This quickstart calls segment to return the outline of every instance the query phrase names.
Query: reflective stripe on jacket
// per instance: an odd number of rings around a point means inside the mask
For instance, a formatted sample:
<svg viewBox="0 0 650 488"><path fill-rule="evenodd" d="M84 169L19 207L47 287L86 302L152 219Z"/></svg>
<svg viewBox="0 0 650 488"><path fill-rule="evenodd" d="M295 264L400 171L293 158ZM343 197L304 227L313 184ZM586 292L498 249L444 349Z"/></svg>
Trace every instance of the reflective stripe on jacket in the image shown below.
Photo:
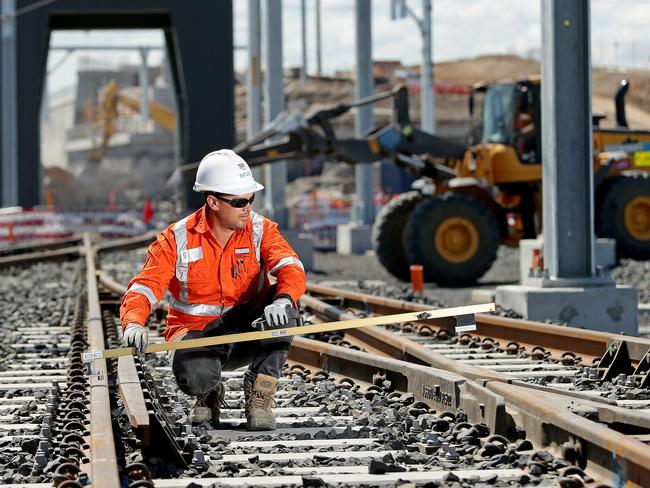
<svg viewBox="0 0 650 488"><path fill-rule="evenodd" d="M169 341L189 330L201 330L209 323L231 309L234 305L247 302L269 284L268 274L277 277L277 295L289 295L295 304L305 291L306 278L303 266L296 254L278 230L277 224L252 211L245 227L234 232L223 250L209 228L204 207L187 217L171 225L157 236L157 240L149 246L147 259L141 270L131 281L121 304L121 320L123 327L132 322L144 324L148 316L168 288L170 296L165 339Z"/></svg>

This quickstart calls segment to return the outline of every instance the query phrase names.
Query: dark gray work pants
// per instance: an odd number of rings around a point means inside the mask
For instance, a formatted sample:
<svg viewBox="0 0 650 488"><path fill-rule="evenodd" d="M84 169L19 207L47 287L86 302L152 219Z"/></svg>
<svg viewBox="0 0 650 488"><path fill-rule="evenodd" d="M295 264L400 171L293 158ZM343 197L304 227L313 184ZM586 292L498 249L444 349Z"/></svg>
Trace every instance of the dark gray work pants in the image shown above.
<svg viewBox="0 0 650 488"><path fill-rule="evenodd" d="M178 350L172 352L170 359L173 372L180 390L189 395L198 396L208 392L217 386L221 379L222 370L233 370L249 364L249 367L244 376L244 384L251 389L258 373L278 378L286 360L292 336L279 338ZM263 292L250 302L235 307L218 319L211 323L202 331L191 331L177 340L183 340L253 331L251 322L263 315L264 307L272 302L276 292L275 284Z"/></svg>

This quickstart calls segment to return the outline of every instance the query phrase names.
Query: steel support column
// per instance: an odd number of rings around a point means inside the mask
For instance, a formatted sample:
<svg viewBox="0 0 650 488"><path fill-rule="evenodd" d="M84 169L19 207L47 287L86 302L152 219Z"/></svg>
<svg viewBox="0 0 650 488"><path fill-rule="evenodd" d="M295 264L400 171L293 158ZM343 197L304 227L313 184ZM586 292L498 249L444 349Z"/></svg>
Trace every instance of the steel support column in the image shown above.
<svg viewBox="0 0 650 488"><path fill-rule="evenodd" d="M364 98L373 94L374 88L373 77L371 15L371 0L355 0L356 42L356 85L355 94L357 99ZM374 222L374 189L375 179L374 162L364 162L355 166L356 196L353 218L356 223L369 225ZM369 104L356 108L356 136L361 137L363 133L373 126L373 106Z"/></svg>
<svg viewBox="0 0 650 488"><path fill-rule="evenodd" d="M558 279L577 279L593 277L595 272L594 259L593 188L591 101L590 29L589 1L543 0L542 5L542 95L543 192L544 260L551 281Z"/></svg>
<svg viewBox="0 0 650 488"><path fill-rule="evenodd" d="M148 121L150 116L149 113L149 85L148 58L148 48L139 48L141 59L139 78L140 91L141 109L140 111L143 121Z"/></svg>
<svg viewBox="0 0 650 488"><path fill-rule="evenodd" d="M266 75L264 81L264 94L265 122L267 123L273 120L284 108L283 69L282 58L283 54L282 37L282 0L265 0L265 50L264 54L266 67ZM265 165L265 212L268 217L276 221L282 230L287 228L288 218L285 200L285 187L287 179L287 161L282 161Z"/></svg>
<svg viewBox="0 0 650 488"><path fill-rule="evenodd" d="M1 30L0 75L1 135L0 139L2 204L5 207L18 205L18 172L17 143L16 70L16 36L15 11L15 0L0 0L2 17Z"/></svg>
<svg viewBox="0 0 650 488"><path fill-rule="evenodd" d="M307 79L307 24L306 20L307 16L306 11L306 0L301 0L301 46L302 50L301 57L302 62L301 64L300 79L302 83L306 83Z"/></svg>
<svg viewBox="0 0 650 488"><path fill-rule="evenodd" d="M260 36L261 31L260 18L260 0L248 0L248 68L246 81L247 83L247 135L249 138L261 130L261 113L260 109L262 100L261 95L260 60L261 49Z"/></svg>
<svg viewBox="0 0 650 488"><path fill-rule="evenodd" d="M435 108L435 100L434 83L432 53L432 20L431 16L432 6L431 0L422 0L422 9L423 11L421 23L422 45L422 63L420 76L421 86L421 129L430 133L435 133L436 129Z"/></svg>
<svg viewBox="0 0 650 488"><path fill-rule="evenodd" d="M247 115L246 134L249 139L255 134L261 130L262 123L261 114L261 106L262 102L261 91L261 69L260 71L261 43L260 4L260 0L248 0L248 66L246 82L247 90ZM252 172L256 181L263 182L263 171L262 167L254 167ZM264 202L264 194L260 193L255 208L262 207Z"/></svg>
<svg viewBox="0 0 650 488"><path fill-rule="evenodd" d="M316 0L315 3L315 20L315 33L316 55L316 73L318 77L322 76L322 61L321 38L321 5L320 0Z"/></svg>

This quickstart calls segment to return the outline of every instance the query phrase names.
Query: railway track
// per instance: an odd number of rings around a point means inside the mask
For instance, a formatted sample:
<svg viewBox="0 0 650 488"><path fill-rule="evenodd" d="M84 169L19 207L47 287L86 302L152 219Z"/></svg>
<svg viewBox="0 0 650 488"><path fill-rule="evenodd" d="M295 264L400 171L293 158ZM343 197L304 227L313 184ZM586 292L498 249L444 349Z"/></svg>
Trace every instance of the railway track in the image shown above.
<svg viewBox="0 0 650 488"><path fill-rule="evenodd" d="M617 335L495 316L477 314L477 331L453 336L454 320L438 319L419 324L403 324L390 327L388 334L378 328L367 330L350 330L344 335L324 338L335 343L340 341L400 358L413 360L459 373L474 379L497 379L513 383L527 383L541 389L650 413L649 367L650 363L650 339ZM308 290L311 294L303 300L305 306L315 315L336 320L367 315L427 310L430 306L358 293L309 283Z"/></svg>
<svg viewBox="0 0 650 488"><path fill-rule="evenodd" d="M93 246L87 237L76 258L71 251L56 268L69 270L66 290L48 304L59 308L55 320L37 320L1 347L11 360L0 361L0 446L13 455L1 482L18 486L114 486L261 485L348 486L440 483L450 486L457 480L501 486L610 486L627 482L629 486L650 486L650 447L646 446L650 424L642 405L627 404L592 391L613 386L606 373L625 388L647 392L642 370L647 347L642 340L477 315L478 333L453 339L453 324L443 321L408 324L396 330L381 327L354 330L338 337L296 338L276 401L279 429L272 433L251 433L242 429L241 371L228 372L224 378L227 394L221 424L193 427L186 423L190 399L177 390L164 354L97 361L91 377L82 372L81 351L116 346L121 342L117 313L122 285L96 270L96 252L106 253L119 246ZM382 314L417 309L417 305L310 285L310 295L304 298L306 316L315 321L361 314ZM585 363L594 376L591 389L565 388L583 373ZM150 324L152 341L163 340L156 334L163 324L154 317ZM118 242L121 249L145 244L145 239ZM31 263L54 257L50 253L26 258ZM34 310L43 310L43 303L32 303Z"/></svg>

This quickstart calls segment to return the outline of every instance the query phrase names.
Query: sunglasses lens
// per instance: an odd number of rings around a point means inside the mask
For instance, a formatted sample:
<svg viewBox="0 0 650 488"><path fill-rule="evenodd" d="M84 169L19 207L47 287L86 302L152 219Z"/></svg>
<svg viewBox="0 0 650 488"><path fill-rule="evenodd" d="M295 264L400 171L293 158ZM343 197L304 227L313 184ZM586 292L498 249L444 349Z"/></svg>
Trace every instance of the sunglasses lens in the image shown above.
<svg viewBox="0 0 650 488"><path fill-rule="evenodd" d="M230 201L231 205L236 208L242 208L246 206L248 202L248 200L246 199L233 199L231 200Z"/></svg>
<svg viewBox="0 0 650 488"><path fill-rule="evenodd" d="M243 208L250 203L251 204L253 203L255 196L254 194L250 199L241 198L228 200L228 201L233 207L238 208Z"/></svg>

